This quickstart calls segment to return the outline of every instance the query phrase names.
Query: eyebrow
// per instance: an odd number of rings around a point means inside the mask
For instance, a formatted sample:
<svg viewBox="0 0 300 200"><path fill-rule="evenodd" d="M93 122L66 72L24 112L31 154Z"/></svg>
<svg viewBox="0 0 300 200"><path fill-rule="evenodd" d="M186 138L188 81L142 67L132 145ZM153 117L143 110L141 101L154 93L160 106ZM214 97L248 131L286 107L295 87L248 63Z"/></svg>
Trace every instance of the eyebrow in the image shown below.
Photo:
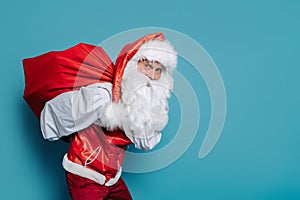
<svg viewBox="0 0 300 200"><path fill-rule="evenodd" d="M150 63L155 63L160 64L158 65L160 66L155 69L160 68L162 71L167 69L166 68L166 67L158 61L157 60L153 60L149 61L146 57L142 57L141 60L141 61L146 62L147 62L147 64L153 68L153 65Z"/></svg>

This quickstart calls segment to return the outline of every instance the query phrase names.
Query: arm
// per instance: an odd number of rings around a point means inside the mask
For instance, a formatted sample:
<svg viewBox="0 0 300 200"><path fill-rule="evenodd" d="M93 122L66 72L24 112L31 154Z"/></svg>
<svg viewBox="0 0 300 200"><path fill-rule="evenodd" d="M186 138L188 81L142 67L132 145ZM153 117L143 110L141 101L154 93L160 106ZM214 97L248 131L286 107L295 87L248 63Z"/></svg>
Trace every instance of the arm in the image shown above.
<svg viewBox="0 0 300 200"><path fill-rule="evenodd" d="M111 91L111 83L97 83L81 88L80 90L63 93L51 100L46 103L43 110L41 114L40 121L41 129L43 137L51 141L57 140L63 136L67 136L73 133L81 130L88 127L92 124L98 119L101 112L103 108L111 99L110 93Z"/></svg>

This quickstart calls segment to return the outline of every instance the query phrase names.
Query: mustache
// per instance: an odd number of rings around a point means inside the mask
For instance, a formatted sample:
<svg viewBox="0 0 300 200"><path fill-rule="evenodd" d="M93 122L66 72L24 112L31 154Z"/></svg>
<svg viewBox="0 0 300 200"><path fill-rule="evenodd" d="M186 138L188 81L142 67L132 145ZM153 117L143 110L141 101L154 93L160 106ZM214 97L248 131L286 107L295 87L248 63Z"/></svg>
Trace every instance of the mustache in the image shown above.
<svg viewBox="0 0 300 200"><path fill-rule="evenodd" d="M164 91L164 93L168 93L168 95L162 95L166 98L169 98L169 93L171 92L170 85L166 83L163 81L157 80L153 80L141 73L137 70L133 69L126 73L127 74L123 77L122 86L122 92L123 100L125 100L129 98L133 95L140 90L145 90L152 94L156 94L161 93Z"/></svg>

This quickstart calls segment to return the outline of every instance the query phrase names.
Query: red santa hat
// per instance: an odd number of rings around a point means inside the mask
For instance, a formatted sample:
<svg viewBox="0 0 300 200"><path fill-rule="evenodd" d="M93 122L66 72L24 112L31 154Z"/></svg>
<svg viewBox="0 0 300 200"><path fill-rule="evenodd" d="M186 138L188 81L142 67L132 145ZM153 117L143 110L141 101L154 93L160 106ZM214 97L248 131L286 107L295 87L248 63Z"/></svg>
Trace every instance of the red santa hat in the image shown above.
<svg viewBox="0 0 300 200"><path fill-rule="evenodd" d="M146 58L151 61L157 61L161 63L166 69L166 73L171 73L176 68L177 62L177 53L174 49L172 45L165 39L162 33L152 33L154 34L149 34L143 37L132 43L126 45L120 52L117 58L115 67L115 74L113 82L113 101L118 102L121 96L121 86L122 78L125 69L129 61L136 61L136 62L142 58Z"/></svg>

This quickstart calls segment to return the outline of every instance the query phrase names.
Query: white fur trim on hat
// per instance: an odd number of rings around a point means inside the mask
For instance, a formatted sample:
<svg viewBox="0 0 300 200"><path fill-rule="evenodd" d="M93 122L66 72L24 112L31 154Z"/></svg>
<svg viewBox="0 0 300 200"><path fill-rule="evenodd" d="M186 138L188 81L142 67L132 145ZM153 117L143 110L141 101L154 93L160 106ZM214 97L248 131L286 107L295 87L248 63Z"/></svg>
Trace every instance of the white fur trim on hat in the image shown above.
<svg viewBox="0 0 300 200"><path fill-rule="evenodd" d="M169 41L163 40L165 41L157 40L152 40L142 45L132 59L137 61L144 57L148 59L148 60L152 60L160 62L161 64L165 66L168 71L172 72L175 67L176 69L177 63L177 53L172 46Z"/></svg>

